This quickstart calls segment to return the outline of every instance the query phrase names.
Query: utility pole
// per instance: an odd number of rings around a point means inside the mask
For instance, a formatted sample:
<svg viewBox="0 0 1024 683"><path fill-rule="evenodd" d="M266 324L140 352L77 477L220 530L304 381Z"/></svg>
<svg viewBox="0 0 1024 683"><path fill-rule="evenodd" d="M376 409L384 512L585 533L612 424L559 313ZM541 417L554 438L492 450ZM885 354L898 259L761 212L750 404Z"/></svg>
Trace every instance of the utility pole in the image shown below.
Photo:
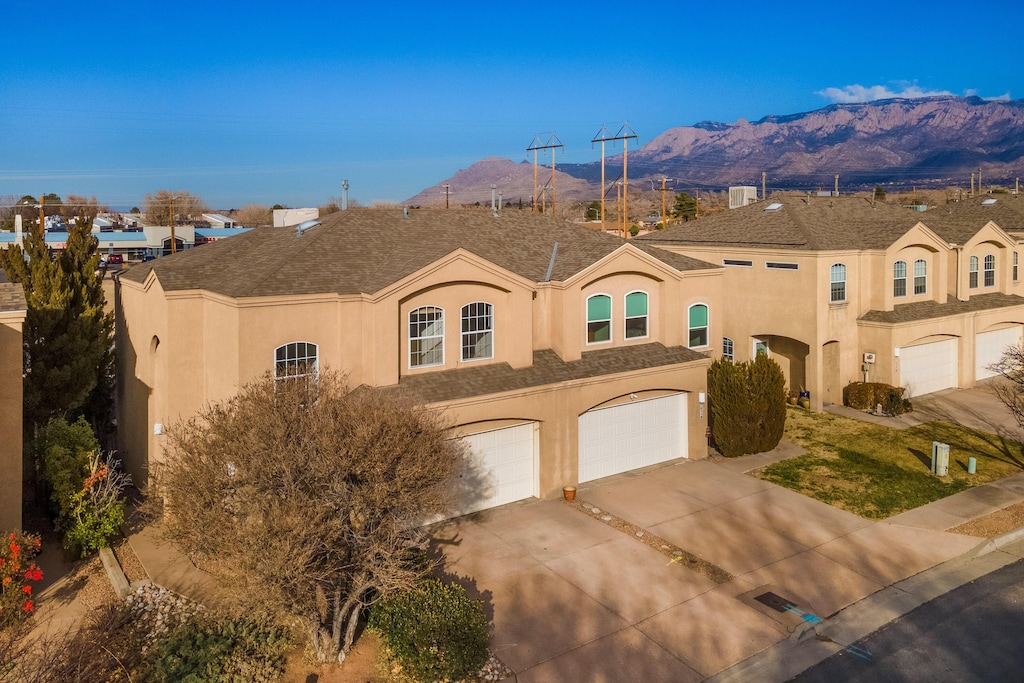
<svg viewBox="0 0 1024 683"><path fill-rule="evenodd" d="M609 135L606 126L603 127L591 142L602 142L602 215L605 188L604 187L604 142L621 140L623 144L623 165L622 188L622 220L620 231L623 239L627 233L628 211L628 139L638 139L637 134L631 129L628 123L624 121L615 135Z"/></svg>
<svg viewBox="0 0 1024 683"><path fill-rule="evenodd" d="M978 173L978 193L980 196L983 192L982 185L982 170L979 166Z"/></svg>
<svg viewBox="0 0 1024 683"><path fill-rule="evenodd" d="M839 174L835 174L834 178L835 182L835 187L833 195L837 197L839 194L839 188L838 190L839 182Z"/></svg>
<svg viewBox="0 0 1024 683"><path fill-rule="evenodd" d="M695 221L699 216L699 187L695 191Z"/></svg>
<svg viewBox="0 0 1024 683"><path fill-rule="evenodd" d="M449 208L449 204L450 184L444 184L443 187L445 191L445 208L447 209Z"/></svg>
<svg viewBox="0 0 1024 683"><path fill-rule="evenodd" d="M761 176L761 182L762 186L761 199L764 200L766 199L766 172L762 171Z"/></svg>
<svg viewBox="0 0 1024 683"><path fill-rule="evenodd" d="M662 225L663 229L667 229L667 218L666 195L670 188L667 187L667 181L673 180L663 176L661 180L661 188L654 188L654 181L651 179L652 189L661 192L662 214Z"/></svg>
<svg viewBox="0 0 1024 683"><path fill-rule="evenodd" d="M174 221L173 206L174 196L169 196L169 208L170 230L171 254L177 253L176 252L175 219Z"/></svg>
<svg viewBox="0 0 1024 683"><path fill-rule="evenodd" d="M544 149L552 149L552 174L551 178L552 202L552 216L555 212L555 151L564 147L554 132L548 134L547 140L542 143L540 139L541 134L536 135L533 141L527 149L527 151L534 151L534 210L536 210L537 188L538 155L538 151Z"/></svg>
<svg viewBox="0 0 1024 683"><path fill-rule="evenodd" d="M969 196L973 197L974 195L974 183L975 175L972 171L971 176L971 185L970 194Z"/></svg>

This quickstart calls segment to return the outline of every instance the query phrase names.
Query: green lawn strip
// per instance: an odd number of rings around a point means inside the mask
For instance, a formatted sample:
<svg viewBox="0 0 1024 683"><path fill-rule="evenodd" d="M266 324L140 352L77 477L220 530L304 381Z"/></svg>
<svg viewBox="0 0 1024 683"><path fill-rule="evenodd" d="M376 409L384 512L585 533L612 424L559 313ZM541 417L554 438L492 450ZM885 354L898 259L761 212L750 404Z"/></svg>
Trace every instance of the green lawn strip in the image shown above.
<svg viewBox="0 0 1024 683"><path fill-rule="evenodd" d="M805 455L774 464L756 473L762 478L870 519L882 519L1021 470L1024 463L1024 447L1018 442L946 422L933 422L905 430L899 430L825 413L817 413L791 408L787 417L786 438L807 449ZM931 448L933 440L950 444L950 467L948 477L938 477L930 473ZM977 458L977 475L966 474L969 456Z"/></svg>

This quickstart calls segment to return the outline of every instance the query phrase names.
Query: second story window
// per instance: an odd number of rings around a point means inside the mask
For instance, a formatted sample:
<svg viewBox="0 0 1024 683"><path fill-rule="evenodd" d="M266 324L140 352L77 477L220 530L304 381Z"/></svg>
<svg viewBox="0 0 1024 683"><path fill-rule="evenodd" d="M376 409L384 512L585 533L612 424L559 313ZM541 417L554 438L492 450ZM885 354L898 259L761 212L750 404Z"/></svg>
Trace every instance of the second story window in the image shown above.
<svg viewBox="0 0 1024 683"><path fill-rule="evenodd" d="M688 315L688 326L689 330L688 343L688 347L693 348L707 346L709 342L708 333L708 307L703 304L695 304L689 308Z"/></svg>
<svg viewBox="0 0 1024 683"><path fill-rule="evenodd" d="M633 292L626 295L625 300L626 317L625 322L625 338L639 338L648 336L648 295L644 292Z"/></svg>
<svg viewBox="0 0 1024 683"><path fill-rule="evenodd" d="M444 309L432 306L424 306L409 312L409 364L411 368L439 365L444 364Z"/></svg>
<svg viewBox="0 0 1024 683"><path fill-rule="evenodd" d="M986 255L984 258L984 287L991 287L995 285L995 259L994 255Z"/></svg>
<svg viewBox="0 0 1024 683"><path fill-rule="evenodd" d="M293 342L278 347L275 351L274 377L276 381L311 378L315 378L318 370L318 345L310 342Z"/></svg>
<svg viewBox="0 0 1024 683"><path fill-rule="evenodd" d="M923 259L919 259L914 262L914 295L923 294L927 292L927 262Z"/></svg>
<svg viewBox="0 0 1024 683"><path fill-rule="evenodd" d="M905 261L896 261L894 264L894 278L893 291L894 297L905 297L907 294L907 265Z"/></svg>
<svg viewBox="0 0 1024 683"><path fill-rule="evenodd" d="M969 288L977 288L979 285L979 260L977 256L971 256L969 260Z"/></svg>
<svg viewBox="0 0 1024 683"><path fill-rule="evenodd" d="M600 294L591 296L587 300L587 344L611 341L611 296Z"/></svg>
<svg viewBox="0 0 1024 683"><path fill-rule="evenodd" d="M722 354L724 358L730 361L734 361L734 344L733 340L727 337L723 337L723 345Z"/></svg>
<svg viewBox="0 0 1024 683"><path fill-rule="evenodd" d="M1013 267L1012 278L1014 282L1018 281L1018 271L1019 273L1018 265L1019 267L1018 258L1018 252L1013 252Z"/></svg>
<svg viewBox="0 0 1024 683"><path fill-rule="evenodd" d="M846 265L839 263L832 265L830 271L830 302L846 302Z"/></svg>
<svg viewBox="0 0 1024 683"><path fill-rule="evenodd" d="M461 312L461 357L462 361L481 359L488 359L493 357L493 308L491 304L483 302L474 302L462 307Z"/></svg>

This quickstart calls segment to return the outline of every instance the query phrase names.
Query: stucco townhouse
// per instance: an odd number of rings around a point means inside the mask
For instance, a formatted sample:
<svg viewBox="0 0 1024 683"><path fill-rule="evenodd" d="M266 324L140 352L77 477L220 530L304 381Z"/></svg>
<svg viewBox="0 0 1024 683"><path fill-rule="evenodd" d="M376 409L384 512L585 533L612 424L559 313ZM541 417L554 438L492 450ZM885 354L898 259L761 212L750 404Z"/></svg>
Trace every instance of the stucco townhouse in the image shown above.
<svg viewBox="0 0 1024 683"><path fill-rule="evenodd" d="M2 281L0 285L0 433L3 437L0 441L0 531L20 529L22 524L22 482L23 470L22 447L23 385L23 326L27 313L27 305L22 286Z"/></svg>
<svg viewBox="0 0 1024 683"><path fill-rule="evenodd" d="M166 426L195 414L204 404L230 398L242 385L267 373L279 378L330 368L346 375L350 386L406 387L427 405L446 411L455 437L466 441L475 473L461 510L478 510L529 497L557 495L562 487L681 457L698 458L707 455L706 371L723 333L721 266L523 211L449 210L354 209L333 214L312 226L257 229L223 241L133 267L119 277L116 297L117 319L119 452L136 482L148 481L149 466L161 460Z"/></svg>
<svg viewBox="0 0 1024 683"><path fill-rule="evenodd" d="M828 403L841 403L843 387L854 381L877 381L905 387L910 398L951 387L966 387L995 374L991 368L1010 344L1020 344L1024 312L1016 232L1024 226L1016 195L983 196L921 212L864 198L780 194L763 201L651 234L637 240L725 267L720 352L740 362L764 351L782 365L791 391L809 391L814 410Z"/></svg>

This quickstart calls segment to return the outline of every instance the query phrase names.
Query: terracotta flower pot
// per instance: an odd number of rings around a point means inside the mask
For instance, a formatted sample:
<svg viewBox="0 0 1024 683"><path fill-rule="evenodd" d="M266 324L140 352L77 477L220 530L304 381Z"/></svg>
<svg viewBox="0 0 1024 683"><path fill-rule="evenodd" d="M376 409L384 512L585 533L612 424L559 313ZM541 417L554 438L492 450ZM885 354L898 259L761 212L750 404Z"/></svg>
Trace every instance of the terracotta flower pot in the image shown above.
<svg viewBox="0 0 1024 683"><path fill-rule="evenodd" d="M568 501L572 501L575 499L577 490L575 486L564 486L563 489L563 494L564 498Z"/></svg>

